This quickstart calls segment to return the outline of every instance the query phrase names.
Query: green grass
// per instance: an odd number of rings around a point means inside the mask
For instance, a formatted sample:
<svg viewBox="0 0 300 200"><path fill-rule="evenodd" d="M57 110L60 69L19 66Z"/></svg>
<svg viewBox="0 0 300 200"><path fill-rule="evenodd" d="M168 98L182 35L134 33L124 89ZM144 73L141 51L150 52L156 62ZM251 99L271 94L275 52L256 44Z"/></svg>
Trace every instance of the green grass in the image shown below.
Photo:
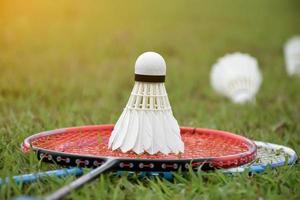
<svg viewBox="0 0 300 200"><path fill-rule="evenodd" d="M93 124L114 123L118 118L133 86L134 61L141 52L152 50L159 52L165 57L168 67L166 86L175 115L181 125L213 128L231 131L254 139L277 143L289 146L300 152L300 77L287 77L284 67L282 46L289 37L300 33L300 2L295 0L212 1L208 0L180 1L171 0L161 1L128 1L120 3L93 1L63 1L39 0L17 1L5 0L0 2L0 177L59 168L58 166L40 163L33 154L24 156L19 147L24 138L34 133L55 128ZM233 199L300 199L300 167L297 165L291 168L286 167L250 177L243 173L233 177L215 173L183 174L176 174L176 181L172 183L162 180L143 180L120 178L115 178L108 174L70 195L70 199ZM246 52L257 58L264 76L264 81L255 105L237 106L218 96L212 90L209 83L210 68L219 56L235 51ZM29 185L18 185L12 184L0 187L0 200L22 194L39 196L59 188L74 179L70 177L65 179L52 178Z"/></svg>

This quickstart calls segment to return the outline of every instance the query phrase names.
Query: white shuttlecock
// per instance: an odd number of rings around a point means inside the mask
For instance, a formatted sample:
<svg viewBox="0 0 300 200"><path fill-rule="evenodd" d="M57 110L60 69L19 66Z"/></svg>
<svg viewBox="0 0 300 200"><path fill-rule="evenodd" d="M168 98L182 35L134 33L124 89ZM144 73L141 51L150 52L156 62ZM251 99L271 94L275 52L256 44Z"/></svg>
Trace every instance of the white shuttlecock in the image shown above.
<svg viewBox="0 0 300 200"><path fill-rule="evenodd" d="M146 52L139 56L135 64L135 83L129 100L124 110L116 124L109 140L109 148L113 150L119 149L123 152L133 151L138 154L145 152L152 154L160 152L165 154L172 153L177 154L184 151L184 144L181 139L180 130L179 126L173 115L164 83L166 72L166 64L162 56L154 52Z"/></svg>
<svg viewBox="0 0 300 200"><path fill-rule="evenodd" d="M255 97L260 87L262 81L262 77L258 65L257 60L253 57L247 54L237 53L228 54L218 60L216 64L213 65L210 76L212 86L216 92L226 97L230 98L233 102L238 104L242 104L255 101Z"/></svg>
<svg viewBox="0 0 300 200"><path fill-rule="evenodd" d="M288 75L300 75L300 36L295 36L288 40L284 47L284 52L285 58L286 68Z"/></svg>

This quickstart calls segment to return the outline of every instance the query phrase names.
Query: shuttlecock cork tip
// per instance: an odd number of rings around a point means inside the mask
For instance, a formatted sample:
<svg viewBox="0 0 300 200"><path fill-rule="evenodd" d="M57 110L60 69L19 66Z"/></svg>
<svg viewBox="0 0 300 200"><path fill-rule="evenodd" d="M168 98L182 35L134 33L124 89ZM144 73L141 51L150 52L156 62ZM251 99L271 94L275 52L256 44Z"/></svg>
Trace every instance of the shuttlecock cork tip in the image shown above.
<svg viewBox="0 0 300 200"><path fill-rule="evenodd" d="M165 76L166 74L166 64L164 58L159 54L155 52L145 52L138 57L135 64L135 74L141 75L152 76Z"/></svg>

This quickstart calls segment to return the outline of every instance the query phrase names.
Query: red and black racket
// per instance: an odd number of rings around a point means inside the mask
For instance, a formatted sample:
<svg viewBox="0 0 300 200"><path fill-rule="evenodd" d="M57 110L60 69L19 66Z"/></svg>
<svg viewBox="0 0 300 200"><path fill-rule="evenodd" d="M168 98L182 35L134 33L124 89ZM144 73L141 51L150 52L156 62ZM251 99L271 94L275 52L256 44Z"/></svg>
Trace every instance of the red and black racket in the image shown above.
<svg viewBox="0 0 300 200"><path fill-rule="evenodd" d="M67 128L44 132L36 134L25 139L22 145L23 151L34 150L37 154L39 159L48 162L54 162L61 165L68 166L76 166L97 167L95 169L54 193L46 198L51 199L59 199L63 197L73 189L78 188L87 182L92 180L107 170L130 171L175 171L179 169L183 171L190 168L206 170L218 168L227 168L239 166L251 162L256 157L256 145L249 139L228 132L208 129L181 127L181 136L185 146L184 153L178 155L174 154L165 155L160 153L152 155L146 153L138 155L133 152L123 153L120 151L113 151L108 149L108 143L110 135L113 129L113 125L97 125L95 126L87 126Z"/></svg>

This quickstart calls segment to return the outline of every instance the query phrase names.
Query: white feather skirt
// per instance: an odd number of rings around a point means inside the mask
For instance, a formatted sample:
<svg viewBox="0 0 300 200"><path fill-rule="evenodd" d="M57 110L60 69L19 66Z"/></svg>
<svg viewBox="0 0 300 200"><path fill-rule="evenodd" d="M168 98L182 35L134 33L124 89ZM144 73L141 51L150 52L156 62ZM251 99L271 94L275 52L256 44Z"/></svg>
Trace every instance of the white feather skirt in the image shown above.
<svg viewBox="0 0 300 200"><path fill-rule="evenodd" d="M146 152L150 154L155 154L159 152L166 154L173 153L177 154L184 151L184 144L181 139L180 129L178 124L172 113L167 94L163 83L153 83L135 82L135 84L129 100L126 107L120 117L115 126L109 141L109 147L113 150L119 149L123 152L133 151L138 154Z"/></svg>
<svg viewBox="0 0 300 200"><path fill-rule="evenodd" d="M226 55L220 59L219 59L217 63L213 65L210 76L211 76L211 84L215 91L222 95L227 97L231 99L234 103L238 103L242 104L248 102L255 102L255 97L259 89L262 82L262 76L256 59L246 54L235 53Z"/></svg>

